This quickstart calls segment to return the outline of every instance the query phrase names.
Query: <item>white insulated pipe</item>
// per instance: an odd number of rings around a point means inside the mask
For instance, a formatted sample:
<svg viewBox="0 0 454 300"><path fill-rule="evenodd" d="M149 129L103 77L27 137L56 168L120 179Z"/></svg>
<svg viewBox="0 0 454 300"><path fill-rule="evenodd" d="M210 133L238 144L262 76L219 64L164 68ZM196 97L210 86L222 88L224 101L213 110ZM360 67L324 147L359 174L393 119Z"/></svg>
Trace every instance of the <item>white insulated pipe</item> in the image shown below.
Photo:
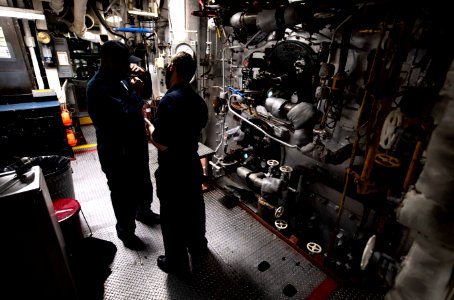
<svg viewBox="0 0 454 300"><path fill-rule="evenodd" d="M34 48L36 47L33 36L32 37L30 27L28 21L29 20L22 19L22 23L25 35L24 36L24 40L25 44L29 49L30 56L31 58L32 64L38 87L38 89L44 89L44 82L41 73L39 65ZM17 3L18 7L23 8L25 7L24 4L22 0L18 0Z"/></svg>

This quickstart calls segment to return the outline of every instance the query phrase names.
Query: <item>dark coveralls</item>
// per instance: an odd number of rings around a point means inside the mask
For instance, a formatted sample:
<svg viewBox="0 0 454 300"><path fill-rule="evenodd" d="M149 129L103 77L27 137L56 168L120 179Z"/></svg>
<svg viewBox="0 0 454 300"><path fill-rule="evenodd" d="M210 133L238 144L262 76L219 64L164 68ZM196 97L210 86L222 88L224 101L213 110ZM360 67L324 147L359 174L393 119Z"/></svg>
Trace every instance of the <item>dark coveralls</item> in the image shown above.
<svg viewBox="0 0 454 300"><path fill-rule="evenodd" d="M168 147L165 151L158 151L158 159L159 167L155 173L157 193L160 203L161 227L165 250L166 259L170 264L183 268L189 268L188 253L201 247L206 247L205 230L205 207L202 189L203 173L201 163L197 152L201 131L207 123L208 113L207 107L204 101L192 88L188 83L180 83L170 88L160 101L154 121L155 130L152 137L158 143Z"/></svg>
<svg viewBox="0 0 454 300"><path fill-rule="evenodd" d="M134 234L136 226L135 221L136 214L146 213L150 211L150 206L153 199L153 188L150 176L148 144L144 120L142 114L143 100L129 85L129 80L127 79L121 81L101 68L87 84L87 103L88 111L96 131L98 155L102 169L106 176L111 195L112 206L117 220L116 228L118 234Z"/></svg>

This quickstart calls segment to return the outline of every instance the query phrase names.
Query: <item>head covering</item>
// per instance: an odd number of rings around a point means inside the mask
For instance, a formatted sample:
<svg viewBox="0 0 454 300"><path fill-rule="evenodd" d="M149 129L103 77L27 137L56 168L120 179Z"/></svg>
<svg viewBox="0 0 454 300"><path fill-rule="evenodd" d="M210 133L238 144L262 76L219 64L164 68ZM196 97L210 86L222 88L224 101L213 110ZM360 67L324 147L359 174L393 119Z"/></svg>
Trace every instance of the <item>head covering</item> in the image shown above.
<svg viewBox="0 0 454 300"><path fill-rule="evenodd" d="M114 61L134 63L136 64L140 62L141 59L131 54L127 46L123 43L119 41L115 40L110 40L102 44L100 51L101 58L109 58L114 60Z"/></svg>

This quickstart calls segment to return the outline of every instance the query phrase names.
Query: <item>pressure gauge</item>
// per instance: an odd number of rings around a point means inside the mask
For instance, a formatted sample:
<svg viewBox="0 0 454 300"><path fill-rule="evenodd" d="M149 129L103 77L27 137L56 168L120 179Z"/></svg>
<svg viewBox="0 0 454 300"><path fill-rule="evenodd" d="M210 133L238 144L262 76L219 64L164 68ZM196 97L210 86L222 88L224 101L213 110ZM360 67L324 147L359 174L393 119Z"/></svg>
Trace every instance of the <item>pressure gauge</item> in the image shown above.
<svg viewBox="0 0 454 300"><path fill-rule="evenodd" d="M190 45L186 43L179 43L175 48L175 53L181 52L181 51L185 52L189 54L193 57L195 56L195 52L194 51Z"/></svg>

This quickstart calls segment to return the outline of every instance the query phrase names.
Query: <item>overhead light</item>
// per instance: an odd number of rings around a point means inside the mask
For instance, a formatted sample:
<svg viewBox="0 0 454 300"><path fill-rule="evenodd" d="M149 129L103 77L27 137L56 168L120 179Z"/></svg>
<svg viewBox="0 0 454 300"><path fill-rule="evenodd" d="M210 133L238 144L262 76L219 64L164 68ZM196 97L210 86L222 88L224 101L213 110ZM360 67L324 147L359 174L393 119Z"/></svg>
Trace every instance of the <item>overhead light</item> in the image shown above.
<svg viewBox="0 0 454 300"><path fill-rule="evenodd" d="M158 17L158 13L154 12L148 12L136 10L128 10L128 13L132 15L135 15L149 17L157 18Z"/></svg>
<svg viewBox="0 0 454 300"><path fill-rule="evenodd" d="M0 6L0 17L8 17L21 19L38 20L45 20L45 17L42 11L27 9L11 7Z"/></svg>
<svg viewBox="0 0 454 300"><path fill-rule="evenodd" d="M107 23L111 26L119 26L123 20L122 20L121 16L114 14L109 13L109 14L106 15L105 19Z"/></svg>

